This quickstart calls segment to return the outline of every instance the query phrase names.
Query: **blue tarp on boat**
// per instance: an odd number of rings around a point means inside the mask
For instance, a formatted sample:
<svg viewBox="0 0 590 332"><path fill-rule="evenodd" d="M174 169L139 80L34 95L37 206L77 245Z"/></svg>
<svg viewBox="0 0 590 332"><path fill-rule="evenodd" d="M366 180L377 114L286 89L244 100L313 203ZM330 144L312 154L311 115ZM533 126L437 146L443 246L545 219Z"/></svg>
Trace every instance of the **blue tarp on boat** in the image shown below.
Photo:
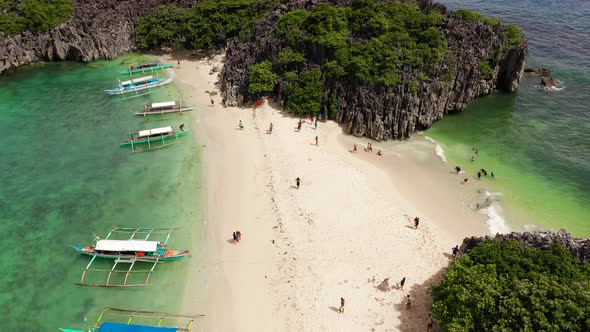
<svg viewBox="0 0 590 332"><path fill-rule="evenodd" d="M99 327L99 332L176 332L178 328L160 327L156 327L137 325L130 325L119 323L105 322Z"/></svg>

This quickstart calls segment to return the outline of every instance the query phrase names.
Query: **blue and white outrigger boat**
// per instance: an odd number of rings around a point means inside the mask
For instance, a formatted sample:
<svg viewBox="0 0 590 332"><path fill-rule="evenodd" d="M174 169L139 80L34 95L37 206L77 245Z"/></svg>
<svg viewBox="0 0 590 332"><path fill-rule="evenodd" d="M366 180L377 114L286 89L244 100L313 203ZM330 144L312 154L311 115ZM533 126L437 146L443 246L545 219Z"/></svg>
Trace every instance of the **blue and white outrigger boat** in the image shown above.
<svg viewBox="0 0 590 332"><path fill-rule="evenodd" d="M120 80L118 86L112 89L104 90L107 93L111 95L120 95L135 92L135 94L129 98L145 95L153 92L152 89L158 87L171 83L173 79L173 76L165 78L162 78L150 76L143 77L121 82Z"/></svg>

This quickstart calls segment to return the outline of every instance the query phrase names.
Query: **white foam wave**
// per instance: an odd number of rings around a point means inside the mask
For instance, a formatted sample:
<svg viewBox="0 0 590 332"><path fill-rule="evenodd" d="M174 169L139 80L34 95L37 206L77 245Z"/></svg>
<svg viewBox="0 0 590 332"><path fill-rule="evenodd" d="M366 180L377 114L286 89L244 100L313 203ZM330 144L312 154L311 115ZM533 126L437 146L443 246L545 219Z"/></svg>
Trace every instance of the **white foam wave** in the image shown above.
<svg viewBox="0 0 590 332"><path fill-rule="evenodd" d="M444 150L440 144L439 144L433 139L427 136L424 136L426 140L427 140L435 144L435 153L442 161L446 163L447 161L444 151Z"/></svg>
<svg viewBox="0 0 590 332"><path fill-rule="evenodd" d="M498 192L491 193L493 192L484 191L482 195L484 199L484 202L492 202L484 208L480 209L480 213L484 214L489 218L486 222L491 233L494 234L500 233L503 234L510 233L511 229L509 228L501 214L502 209L496 198L503 195Z"/></svg>
<svg viewBox="0 0 590 332"><path fill-rule="evenodd" d="M560 80L554 80L555 82L555 86L551 87L546 87L542 85L535 85L535 88L540 89L542 89L546 91L561 91L565 89L566 87L565 82Z"/></svg>

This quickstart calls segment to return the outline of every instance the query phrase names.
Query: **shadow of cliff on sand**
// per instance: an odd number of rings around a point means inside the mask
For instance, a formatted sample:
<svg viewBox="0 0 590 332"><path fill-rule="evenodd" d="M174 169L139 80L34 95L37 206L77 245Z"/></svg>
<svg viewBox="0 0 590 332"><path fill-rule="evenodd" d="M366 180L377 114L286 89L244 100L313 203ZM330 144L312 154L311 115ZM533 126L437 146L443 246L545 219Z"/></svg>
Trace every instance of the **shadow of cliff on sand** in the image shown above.
<svg viewBox="0 0 590 332"><path fill-rule="evenodd" d="M401 302L394 305L399 315L400 324L397 329L402 332L417 332L427 331L428 320L428 316L431 312L432 299L430 298L429 288L440 281L447 267L441 269L423 283L421 284L415 284L405 290L392 289L396 292L401 292L404 294ZM408 293L412 301L410 310L407 307L406 300ZM443 330L435 323L432 332L442 332Z"/></svg>

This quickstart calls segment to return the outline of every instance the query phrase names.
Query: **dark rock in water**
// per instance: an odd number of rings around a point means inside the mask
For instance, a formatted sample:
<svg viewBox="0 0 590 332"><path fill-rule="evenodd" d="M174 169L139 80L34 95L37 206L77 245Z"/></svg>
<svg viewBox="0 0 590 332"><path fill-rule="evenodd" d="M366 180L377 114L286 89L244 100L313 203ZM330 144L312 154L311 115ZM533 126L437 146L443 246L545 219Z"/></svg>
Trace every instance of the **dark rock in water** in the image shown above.
<svg viewBox="0 0 590 332"><path fill-rule="evenodd" d="M585 239L575 238L562 229L557 232L547 231L530 232L518 233L514 232L509 234L498 234L494 237L487 236L485 237L473 237L465 238L460 248L460 253L467 253L484 241L492 239L502 241L518 241L528 247L547 249L552 243L556 242L560 244L574 256L584 263L590 263L590 239Z"/></svg>
<svg viewBox="0 0 590 332"><path fill-rule="evenodd" d="M556 86L556 83L554 79L553 78L541 77L541 85L542 85L547 88L552 88Z"/></svg>
<svg viewBox="0 0 590 332"><path fill-rule="evenodd" d="M532 68L527 68L523 71L536 74L542 76L546 76L550 75L550 71L548 68L544 67L530 67Z"/></svg>
<svg viewBox="0 0 590 332"><path fill-rule="evenodd" d="M324 93L320 113L323 118L329 118L341 124L345 131L356 136L364 136L378 140L407 138L416 131L427 129L435 122L450 112L463 111L471 101L480 96L489 94L496 90L514 92L518 87L523 73L528 51L527 43L511 49L506 48L502 25L486 25L481 22L467 22L448 12L443 5L434 4L429 0L423 0L418 2L424 11L434 8L446 14L442 29L447 39L449 53L430 73L428 78L417 84L416 73L409 69L402 69L402 83L394 86L384 86L365 84L351 79L324 77ZM268 13L258 24L251 40L243 43L230 42L226 50L225 66L222 71L220 87L224 104L230 106L240 106L250 103L248 92L248 70L254 63L267 59L276 64L280 50L288 43L273 32L280 16L289 10L309 8L311 1L293 0L283 2ZM330 50L318 44L306 43L302 48L306 54L307 61L300 66L304 70L316 68L328 62ZM287 98L286 82L281 81L270 96L285 108ZM487 61L492 71L491 77L485 78L480 71L480 64ZM344 0L332 0L331 3L351 3ZM332 96L335 96L335 112L330 110L333 102ZM418 85L412 88L411 83Z"/></svg>
<svg viewBox="0 0 590 332"><path fill-rule="evenodd" d="M194 1L190 0L157 0L135 1L105 0L75 0L75 11L69 21L47 32L39 33L24 32L13 37L7 37L0 31L0 73L6 70L39 61L57 60L92 61L100 59L112 59L123 53L134 49L134 26L138 19L147 15L160 5L165 4L176 4L183 7L190 7Z"/></svg>

